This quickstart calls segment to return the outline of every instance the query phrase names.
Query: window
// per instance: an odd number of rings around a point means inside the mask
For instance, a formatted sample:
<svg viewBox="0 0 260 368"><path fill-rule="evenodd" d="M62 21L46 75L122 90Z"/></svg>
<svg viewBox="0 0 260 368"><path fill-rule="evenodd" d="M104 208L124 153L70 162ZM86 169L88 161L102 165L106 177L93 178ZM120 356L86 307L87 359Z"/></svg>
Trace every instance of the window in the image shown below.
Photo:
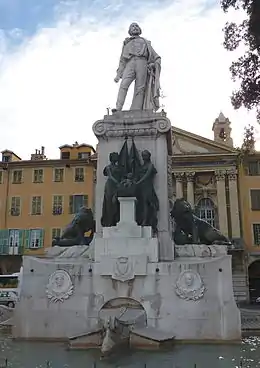
<svg viewBox="0 0 260 368"><path fill-rule="evenodd" d="M260 246L258 245L260 245L260 223L256 224L253 224L253 229L254 245Z"/></svg>
<svg viewBox="0 0 260 368"><path fill-rule="evenodd" d="M88 196L86 195L71 195L69 199L69 213L73 214L78 212L81 207L84 206L88 207Z"/></svg>
<svg viewBox="0 0 260 368"><path fill-rule="evenodd" d="M34 172L34 177L33 179L34 183L43 183L43 169L35 169Z"/></svg>
<svg viewBox="0 0 260 368"><path fill-rule="evenodd" d="M5 155L2 157L2 161L7 163L8 162L12 161L11 160L11 156L7 155Z"/></svg>
<svg viewBox="0 0 260 368"><path fill-rule="evenodd" d="M29 235L29 248L32 249L37 249L43 247L43 229L31 229Z"/></svg>
<svg viewBox="0 0 260 368"><path fill-rule="evenodd" d="M251 210L260 210L260 190L254 189L255 190L250 190L251 200Z"/></svg>
<svg viewBox="0 0 260 368"><path fill-rule="evenodd" d="M51 241L56 238L60 238L61 234L61 228L53 228L52 230Z"/></svg>
<svg viewBox="0 0 260 368"><path fill-rule="evenodd" d="M18 216L20 215L20 211L21 201L20 197L12 197L11 200L11 208L10 213L11 211L11 216Z"/></svg>
<svg viewBox="0 0 260 368"><path fill-rule="evenodd" d="M64 169L62 168L58 168L54 170L54 181L57 182L63 182L64 180Z"/></svg>
<svg viewBox="0 0 260 368"><path fill-rule="evenodd" d="M4 183L3 182L3 172L4 171L0 170L0 184Z"/></svg>
<svg viewBox="0 0 260 368"><path fill-rule="evenodd" d="M251 176L259 176L260 174L260 161L251 161L253 162L249 162L248 167L248 174Z"/></svg>
<svg viewBox="0 0 260 368"><path fill-rule="evenodd" d="M215 227L215 207L213 201L209 198L204 198L199 201L197 206L196 209L196 215L200 218L207 222L211 225Z"/></svg>
<svg viewBox="0 0 260 368"><path fill-rule="evenodd" d="M88 159L90 156L90 152L79 152L78 155L78 159Z"/></svg>
<svg viewBox="0 0 260 368"><path fill-rule="evenodd" d="M32 197L32 205L31 214L34 215L41 215L42 210L41 207L42 203L41 196L36 196Z"/></svg>
<svg viewBox="0 0 260 368"><path fill-rule="evenodd" d="M55 195L57 196L53 196L53 215L61 215L63 210L63 197L59 195Z"/></svg>
<svg viewBox="0 0 260 368"><path fill-rule="evenodd" d="M75 182L84 182L84 168L76 168L75 171Z"/></svg>
<svg viewBox="0 0 260 368"><path fill-rule="evenodd" d="M22 170L14 170L13 172L13 176L12 181L14 184L18 184L22 183Z"/></svg>
<svg viewBox="0 0 260 368"><path fill-rule="evenodd" d="M15 229L10 229L9 232L9 251L9 255L16 255L21 254L22 238L23 230Z"/></svg>
<svg viewBox="0 0 260 368"><path fill-rule="evenodd" d="M70 152L62 152L61 155L61 159L70 159Z"/></svg>

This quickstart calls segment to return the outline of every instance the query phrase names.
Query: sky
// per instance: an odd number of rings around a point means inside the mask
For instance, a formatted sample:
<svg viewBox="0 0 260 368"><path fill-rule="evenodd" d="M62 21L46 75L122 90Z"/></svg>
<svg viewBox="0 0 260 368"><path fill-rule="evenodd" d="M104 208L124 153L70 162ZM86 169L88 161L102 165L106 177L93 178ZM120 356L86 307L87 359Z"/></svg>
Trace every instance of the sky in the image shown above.
<svg viewBox="0 0 260 368"><path fill-rule="evenodd" d="M34 150L44 146L48 158L59 158L59 146L76 142L96 145L97 141L92 131L92 124L106 114L106 109L115 107L118 85L114 81L123 42L131 22L136 21L141 25L144 37L152 42L153 47L162 59L161 85L163 97L161 103L171 121L172 125L213 140L212 124L221 111L229 118L232 124L232 135L236 146L241 144L244 125L253 124L256 128L256 137L260 140L260 131L253 112L242 110L234 111L230 101L230 95L236 86L231 80L229 67L236 54L226 51L223 47L223 28L226 21L241 17L236 11L225 15L220 8L219 0L65 0L0 0L0 120L1 128L0 150L10 149L24 159L29 159ZM130 107L132 89L130 89L125 108Z"/></svg>

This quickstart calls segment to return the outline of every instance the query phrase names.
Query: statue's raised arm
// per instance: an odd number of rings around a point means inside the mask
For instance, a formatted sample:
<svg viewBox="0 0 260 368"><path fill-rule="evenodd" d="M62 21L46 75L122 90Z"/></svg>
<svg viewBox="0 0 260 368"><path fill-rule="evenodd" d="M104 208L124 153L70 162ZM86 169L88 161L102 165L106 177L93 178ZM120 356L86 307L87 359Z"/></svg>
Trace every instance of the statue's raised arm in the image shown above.
<svg viewBox="0 0 260 368"><path fill-rule="evenodd" d="M118 68L116 73L115 82L121 81L117 99L116 108L112 111L121 111L123 107L129 87L134 80L135 82L134 94L130 110L150 110L157 111L159 107L160 87L161 58L155 51L151 45L151 42L140 36L142 32L140 26L136 23L132 23L129 28L129 33L130 37L125 39L123 46Z"/></svg>

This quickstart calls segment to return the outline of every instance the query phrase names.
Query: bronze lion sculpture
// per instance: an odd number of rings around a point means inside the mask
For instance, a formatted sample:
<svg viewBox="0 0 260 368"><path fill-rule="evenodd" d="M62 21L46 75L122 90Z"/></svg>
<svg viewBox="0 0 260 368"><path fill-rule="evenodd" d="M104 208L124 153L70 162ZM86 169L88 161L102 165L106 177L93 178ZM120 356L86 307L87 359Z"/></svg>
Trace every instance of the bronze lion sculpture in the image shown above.
<svg viewBox="0 0 260 368"><path fill-rule="evenodd" d="M77 245L89 245L93 237L95 230L95 223L92 210L85 207L81 207L78 213L74 217L72 221L66 226L60 238L55 238L52 242L52 246L56 246L67 247ZM88 240L88 244L86 244L84 233L91 231L91 235Z"/></svg>
<svg viewBox="0 0 260 368"><path fill-rule="evenodd" d="M175 230L173 236L174 240L177 245L194 244L204 244L208 245L217 244L231 244L230 240L222 234L219 230L215 228L205 221L201 219L194 214L191 206L184 198L180 198L175 200L174 204L170 213L171 217L175 220Z"/></svg>

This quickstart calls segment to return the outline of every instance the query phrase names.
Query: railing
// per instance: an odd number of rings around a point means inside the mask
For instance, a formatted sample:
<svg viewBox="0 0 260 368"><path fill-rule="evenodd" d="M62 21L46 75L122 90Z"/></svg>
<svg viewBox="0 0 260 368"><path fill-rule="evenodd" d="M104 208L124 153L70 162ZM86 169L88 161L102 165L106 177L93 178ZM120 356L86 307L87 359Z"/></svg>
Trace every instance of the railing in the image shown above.
<svg viewBox="0 0 260 368"><path fill-rule="evenodd" d="M7 358L5 358L3 362L3 364L0 364L0 368L7 368L12 366L10 363L10 366ZM50 361L46 361L46 366L44 367L43 365L43 368L56 368L52 366ZM243 363L244 362L240 361L238 368L243 368ZM98 368L97 364L95 361L92 366L92 368ZM199 368L196 363L190 368ZM143 368L149 368L147 364L145 362ZM114 367L117 368L119 368L119 366ZM171 367L174 368L175 368L175 366Z"/></svg>

